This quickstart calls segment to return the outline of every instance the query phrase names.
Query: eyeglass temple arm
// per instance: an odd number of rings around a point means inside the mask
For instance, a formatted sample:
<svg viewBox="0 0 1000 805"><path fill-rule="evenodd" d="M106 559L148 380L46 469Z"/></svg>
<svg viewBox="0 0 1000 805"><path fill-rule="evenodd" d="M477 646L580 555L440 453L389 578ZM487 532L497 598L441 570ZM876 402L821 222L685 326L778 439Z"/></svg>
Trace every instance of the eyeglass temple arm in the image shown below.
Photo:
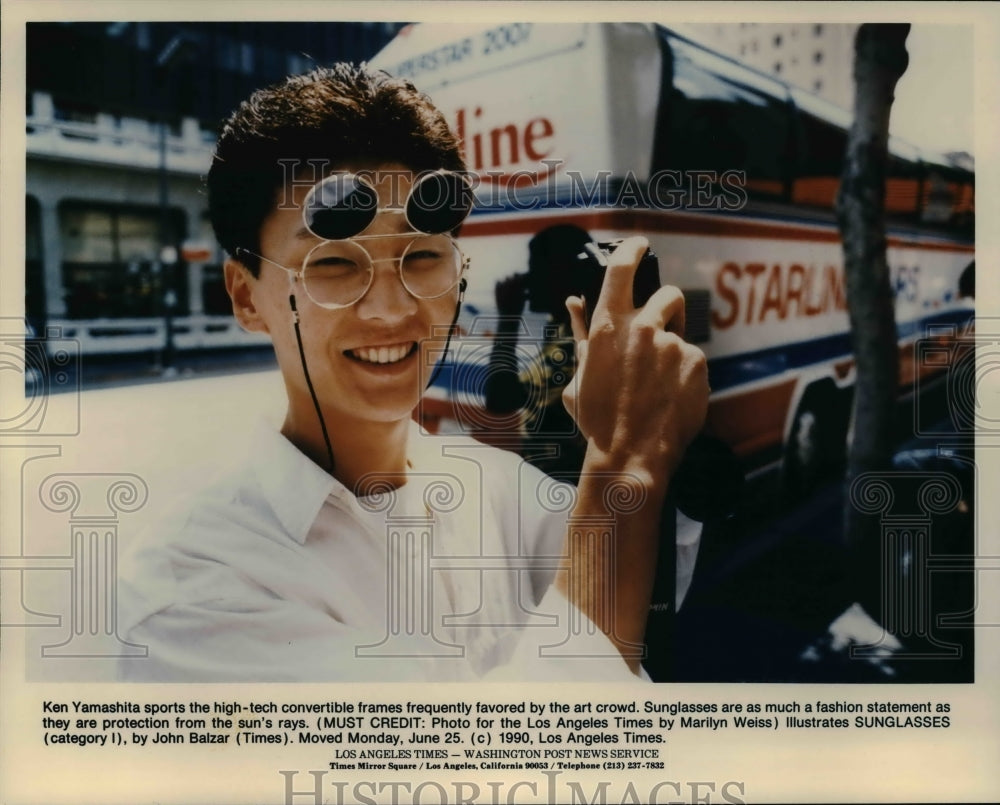
<svg viewBox="0 0 1000 805"><path fill-rule="evenodd" d="M287 267L243 247L237 247L235 256L239 259L240 252L254 257L259 260L279 268L296 278L300 277L301 270Z"/></svg>

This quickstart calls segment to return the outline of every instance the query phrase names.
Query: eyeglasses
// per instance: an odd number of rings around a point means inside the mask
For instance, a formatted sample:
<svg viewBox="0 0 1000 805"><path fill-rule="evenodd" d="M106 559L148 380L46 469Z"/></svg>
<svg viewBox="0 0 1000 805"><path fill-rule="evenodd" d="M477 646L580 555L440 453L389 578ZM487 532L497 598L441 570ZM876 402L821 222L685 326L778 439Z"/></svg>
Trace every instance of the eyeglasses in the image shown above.
<svg viewBox="0 0 1000 805"><path fill-rule="evenodd" d="M400 257L374 259L359 241L402 237L409 233L399 234L364 236L350 240L333 240L319 243L307 253L300 269L290 268L241 247L237 249L237 256L242 252L282 269L294 279L301 279L306 295L318 306L331 310L349 307L363 298L371 286L374 278L374 264L398 261L400 282L411 295L420 299L433 299L444 295L457 286L469 262L452 238L445 234L417 234L408 242Z"/></svg>
<svg viewBox="0 0 1000 805"><path fill-rule="evenodd" d="M345 172L330 175L311 188L303 204L303 221L306 228L317 237L324 240L343 240L359 234L369 226L378 214L378 193L364 175ZM408 224L414 231L426 234L441 234L455 230L471 212L474 196L471 182L466 175L454 171L438 170L420 175L413 184L402 209L383 209L385 213L404 214Z"/></svg>

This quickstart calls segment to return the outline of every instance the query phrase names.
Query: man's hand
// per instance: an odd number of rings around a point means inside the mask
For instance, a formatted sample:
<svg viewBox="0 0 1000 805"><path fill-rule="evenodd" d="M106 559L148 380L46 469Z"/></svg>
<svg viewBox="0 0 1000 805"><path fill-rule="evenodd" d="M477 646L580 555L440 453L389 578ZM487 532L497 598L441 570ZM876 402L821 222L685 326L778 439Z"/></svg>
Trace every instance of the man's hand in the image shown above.
<svg viewBox="0 0 1000 805"><path fill-rule="evenodd" d="M625 240L612 255L588 333L581 298L568 301L579 367L563 398L588 441L576 505L567 523L566 560L556 575L555 584L614 643L634 673L638 672L659 550L674 550L672 545L659 546L660 515L669 482L691 440L703 426L707 410L708 390L706 361L701 351L681 340L684 327L683 297L675 287L660 288L643 308L636 311L632 302L633 277L648 242L639 237ZM587 523L610 514L614 519L613 538L595 539ZM615 487L628 489L636 505L617 507L610 500Z"/></svg>
<svg viewBox="0 0 1000 805"><path fill-rule="evenodd" d="M498 282L495 287L495 298L498 311L501 315L510 316L519 315L523 312L527 296L527 275L523 273L511 275Z"/></svg>
<svg viewBox="0 0 1000 805"><path fill-rule="evenodd" d="M684 341L684 299L679 290L671 285L660 288L640 310L632 307L632 285L638 262L649 246L645 238L635 237L624 240L612 254L588 333L582 299L572 297L567 303L577 347L578 368L573 381L563 394L564 401L585 436L604 458L626 467L673 474L689 442L701 429L706 418L708 397L707 366L703 352Z"/></svg>

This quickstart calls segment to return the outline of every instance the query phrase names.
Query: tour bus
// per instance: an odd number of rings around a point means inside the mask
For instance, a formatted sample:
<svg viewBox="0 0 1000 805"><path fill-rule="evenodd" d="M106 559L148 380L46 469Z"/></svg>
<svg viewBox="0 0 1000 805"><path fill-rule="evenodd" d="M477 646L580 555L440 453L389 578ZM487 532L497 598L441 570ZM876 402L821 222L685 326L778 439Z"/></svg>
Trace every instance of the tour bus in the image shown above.
<svg viewBox="0 0 1000 805"><path fill-rule="evenodd" d="M687 339L699 344L708 358L711 389L708 430L728 443L751 473L784 466L786 478L806 478L820 470L846 444L853 373L841 241L833 210L851 115L814 95L742 65L661 26L649 24L521 24L420 25L404 28L373 63L411 81L442 109L464 143L466 162L474 175L478 203L460 233L460 247L472 261L460 324L464 332L435 381L420 415L430 429L462 428L489 440L489 417L482 415L484 376L496 323L495 282L526 267L529 239L547 227L571 222L602 241L643 233L658 258L661 281L681 287L687 299ZM886 200L889 263L895 299L901 363L900 391L907 394L932 371L942 371L942 360L921 361L915 343L931 334L944 348L972 330L974 173L891 137ZM540 339L545 320L525 314L523 342Z"/></svg>

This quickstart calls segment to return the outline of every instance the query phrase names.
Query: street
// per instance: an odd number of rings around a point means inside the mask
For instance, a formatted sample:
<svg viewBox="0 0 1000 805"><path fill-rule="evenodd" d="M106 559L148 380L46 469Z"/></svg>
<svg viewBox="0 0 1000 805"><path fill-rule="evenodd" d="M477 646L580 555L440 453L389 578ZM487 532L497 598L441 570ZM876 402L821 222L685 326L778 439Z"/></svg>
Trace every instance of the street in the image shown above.
<svg viewBox="0 0 1000 805"><path fill-rule="evenodd" d="M706 527L695 580L678 618L678 679L693 681L726 681L900 683L972 681L974 669L973 628L976 601L971 563L974 555L975 479L972 437L956 437L951 431L942 388L921 399L921 411L935 420L921 425L922 436L913 437L914 410L911 400L900 404L894 469L886 474L892 504L871 516L881 518L882 545L848 547L843 528L846 483L834 477L807 499L783 506L775 489L750 489L743 513L727 523ZM874 656L852 659L843 634L850 633L858 643L893 643L881 627L890 622L903 646L890 660L877 650L863 652ZM946 510L928 511L919 497L929 483L940 489L950 483L958 493ZM861 599L871 621L841 620L836 637L827 628ZM901 522L912 532L895 528Z"/></svg>

